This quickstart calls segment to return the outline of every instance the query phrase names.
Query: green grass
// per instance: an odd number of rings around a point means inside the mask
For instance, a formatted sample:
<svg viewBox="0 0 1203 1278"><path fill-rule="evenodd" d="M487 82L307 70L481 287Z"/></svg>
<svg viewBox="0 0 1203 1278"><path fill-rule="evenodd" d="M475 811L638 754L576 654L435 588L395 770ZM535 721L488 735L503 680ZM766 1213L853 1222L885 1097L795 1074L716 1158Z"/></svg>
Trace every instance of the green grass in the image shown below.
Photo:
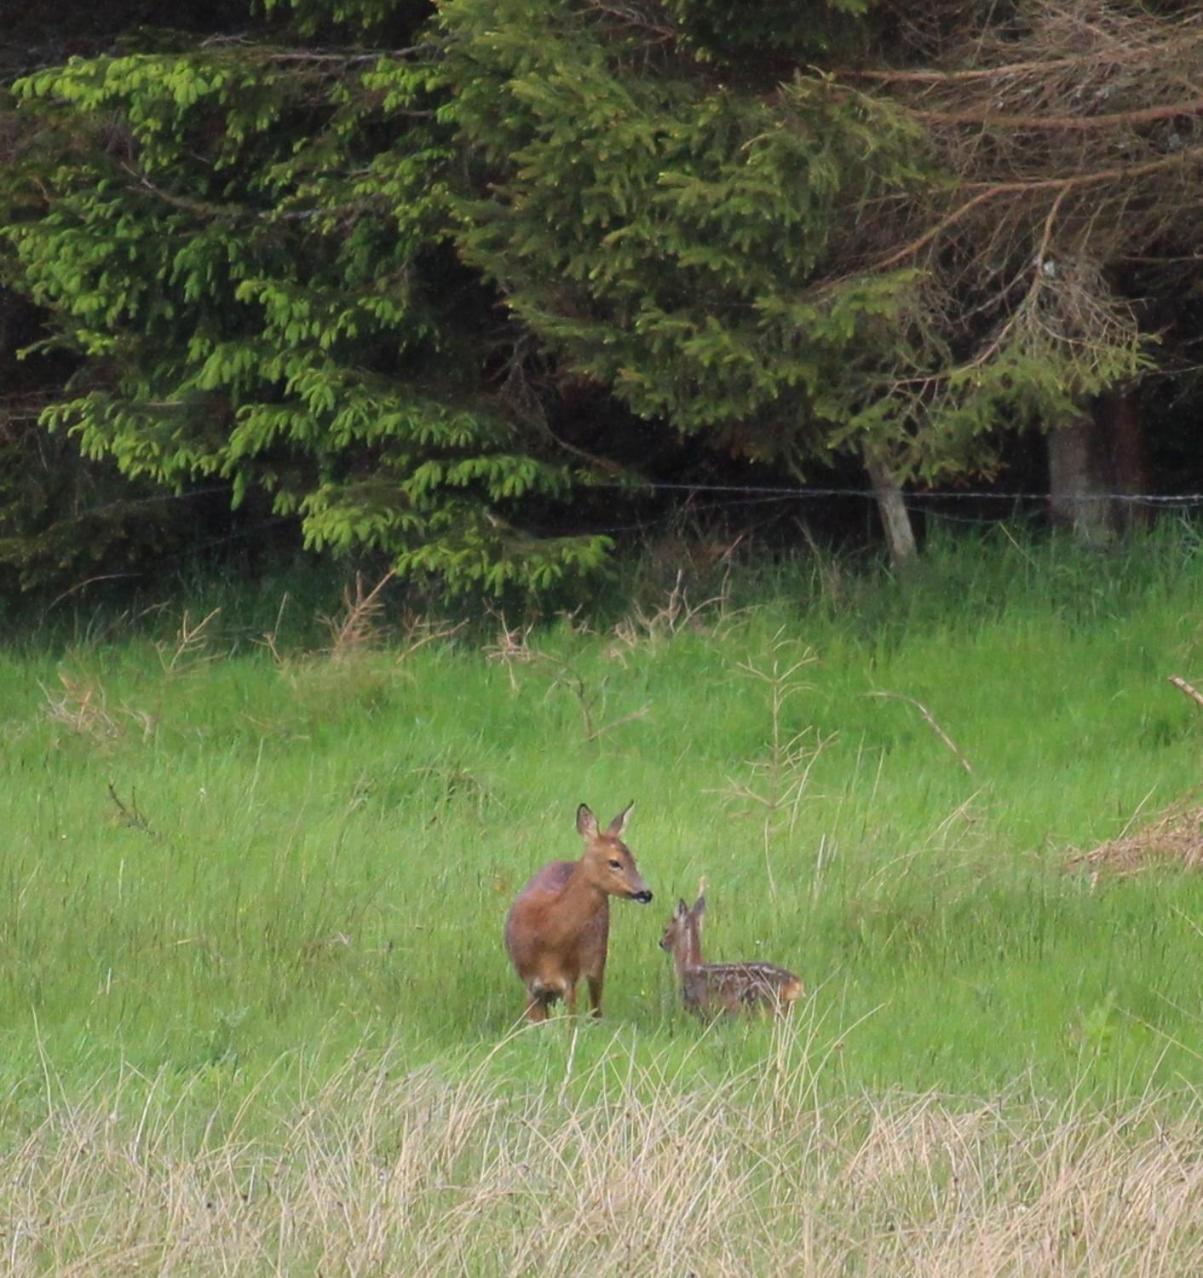
<svg viewBox="0 0 1203 1278"><path fill-rule="evenodd" d="M414 634L332 657L302 625L272 653L251 641L273 627L280 596L204 588L139 620L72 619L18 637L0 657L0 1132L59 1145L62 1116L102 1111L108 1095L140 1098L113 1109L133 1126L150 1088L161 1137L196 1151L225 1133L282 1148L290 1111L359 1068L474 1087L481 1106L498 1086L595 1116L623 1086L681 1102L784 1067L773 1026L718 1023L704 1032L681 1013L658 937L674 901L707 876L707 957L771 959L796 969L809 987L788 1054L812 1107L936 1093L967 1106L1023 1091L1039 1105L1188 1109L1203 1080L1203 880L1171 870L1097 884L1062 869L1068 848L1093 846L1187 794L1198 784L1201 723L1166 675L1203 676L1203 557L1189 528L1171 528L1105 556L993 534L980 544L936 545L905 583L828 560L746 572L724 600L690 616L653 582L641 583L639 611L532 629L502 660L496 619L416 647ZM628 836L656 902L614 906L605 1024L574 1034L566 1021L510 1036L524 1000L501 947L501 922L516 889L545 860L575 855L575 804L588 801L604 819L635 798ZM785 681L774 761L771 669L815 657ZM223 610L184 653L177 629L220 604ZM67 1263L70 1245L24 1256L30 1271ZM972 772L937 738L915 701L950 735ZM789 800L771 812L746 795Z"/></svg>

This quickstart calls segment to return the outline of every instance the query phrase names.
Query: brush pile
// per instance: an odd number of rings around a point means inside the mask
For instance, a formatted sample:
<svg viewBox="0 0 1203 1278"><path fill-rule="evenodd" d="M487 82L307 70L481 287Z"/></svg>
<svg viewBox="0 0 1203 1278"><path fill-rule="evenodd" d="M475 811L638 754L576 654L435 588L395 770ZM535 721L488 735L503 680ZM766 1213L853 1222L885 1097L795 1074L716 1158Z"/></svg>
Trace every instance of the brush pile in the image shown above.
<svg viewBox="0 0 1203 1278"><path fill-rule="evenodd" d="M1086 852L1074 851L1065 863L1068 870L1127 877L1156 867L1194 869L1203 868L1203 806L1188 802L1180 802L1138 831L1104 843Z"/></svg>

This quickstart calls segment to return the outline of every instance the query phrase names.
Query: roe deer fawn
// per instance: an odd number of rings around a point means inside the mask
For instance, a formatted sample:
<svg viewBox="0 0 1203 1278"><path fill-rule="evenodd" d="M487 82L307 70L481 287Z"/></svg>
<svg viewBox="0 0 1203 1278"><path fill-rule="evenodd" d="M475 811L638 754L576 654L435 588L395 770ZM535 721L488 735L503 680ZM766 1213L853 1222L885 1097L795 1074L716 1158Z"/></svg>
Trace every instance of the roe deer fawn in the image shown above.
<svg viewBox="0 0 1203 1278"><path fill-rule="evenodd" d="M771 1010L779 1014L787 1013L802 991L802 983L796 975L781 966L765 962L703 963L701 952L701 924L705 909L705 897L701 894L691 909L680 899L660 941L660 947L673 955L685 1008L697 1014L706 1015L721 1011L736 1013L751 1010Z"/></svg>
<svg viewBox="0 0 1203 1278"><path fill-rule="evenodd" d="M646 903L652 900L652 894L637 868L633 854L621 840L634 803L630 803L602 832L592 811L583 803L577 809L576 826L586 843L580 861L555 861L544 866L527 882L510 908L505 927L506 950L529 995L525 1015L529 1021L546 1021L549 1006L562 996L570 1012L575 1012L577 984L583 976L587 980L593 1017L600 1017L607 950L610 894Z"/></svg>

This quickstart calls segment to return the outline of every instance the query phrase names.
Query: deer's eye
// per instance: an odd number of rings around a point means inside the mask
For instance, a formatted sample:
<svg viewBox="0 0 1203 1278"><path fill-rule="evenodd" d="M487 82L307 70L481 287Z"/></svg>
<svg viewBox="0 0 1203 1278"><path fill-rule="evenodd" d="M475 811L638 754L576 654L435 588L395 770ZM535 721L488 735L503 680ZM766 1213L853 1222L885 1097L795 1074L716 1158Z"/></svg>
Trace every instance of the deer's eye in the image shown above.
<svg viewBox="0 0 1203 1278"><path fill-rule="evenodd" d="M622 862L616 859L612 859L608 862L611 868L620 869L622 868Z"/></svg>

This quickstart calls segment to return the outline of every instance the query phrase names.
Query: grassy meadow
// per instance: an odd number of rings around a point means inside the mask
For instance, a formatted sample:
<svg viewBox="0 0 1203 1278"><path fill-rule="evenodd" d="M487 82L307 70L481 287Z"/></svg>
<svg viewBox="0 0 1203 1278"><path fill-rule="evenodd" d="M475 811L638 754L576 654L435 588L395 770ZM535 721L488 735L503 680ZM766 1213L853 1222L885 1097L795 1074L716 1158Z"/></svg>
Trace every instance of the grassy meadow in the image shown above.
<svg viewBox="0 0 1203 1278"><path fill-rule="evenodd" d="M648 569L616 603L526 628L491 614L463 626L338 608L305 574L258 591L205 581L123 614L59 608L10 632L0 656L0 1186L0 1261L14 1273L655 1273L1186 1273L1203 1265L1203 877L1170 867L1127 877L1065 871L1068 854L1129 833L1196 792L1203 719L1166 676L1203 680L1203 553L1191 528L1173 525L1102 555L994 531L975 541L935 545L906 581L820 557L683 585ZM605 820L635 798L627 839L657 899L614 905L604 1022L519 1026L523 997L500 943L511 897L540 863L576 854L575 807L584 800ZM676 897L706 878L708 959L768 958L800 973L808 988L790 1024L696 1023L679 1011L669 963L656 944Z"/></svg>

